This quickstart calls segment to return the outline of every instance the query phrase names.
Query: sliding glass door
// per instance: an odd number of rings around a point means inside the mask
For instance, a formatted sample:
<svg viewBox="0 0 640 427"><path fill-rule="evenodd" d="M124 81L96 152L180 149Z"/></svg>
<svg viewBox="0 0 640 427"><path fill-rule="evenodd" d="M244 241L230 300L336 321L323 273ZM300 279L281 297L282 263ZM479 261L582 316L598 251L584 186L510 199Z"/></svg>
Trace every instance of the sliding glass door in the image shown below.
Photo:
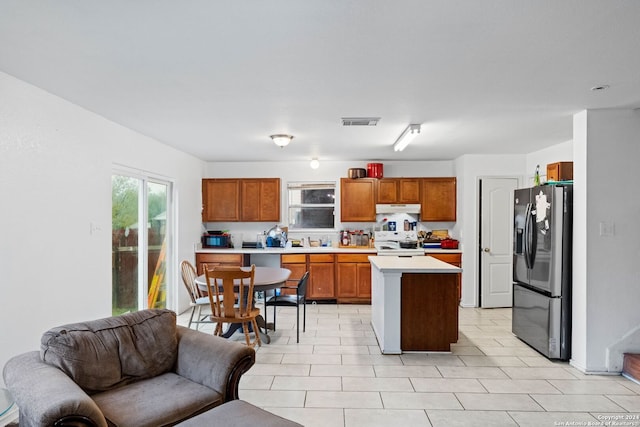
<svg viewBox="0 0 640 427"><path fill-rule="evenodd" d="M167 261L171 259L169 240L173 222L171 206L172 183L149 177L123 173L112 175L112 311L114 315L149 308L164 308L168 306L167 278L171 277L166 268L173 264Z"/></svg>

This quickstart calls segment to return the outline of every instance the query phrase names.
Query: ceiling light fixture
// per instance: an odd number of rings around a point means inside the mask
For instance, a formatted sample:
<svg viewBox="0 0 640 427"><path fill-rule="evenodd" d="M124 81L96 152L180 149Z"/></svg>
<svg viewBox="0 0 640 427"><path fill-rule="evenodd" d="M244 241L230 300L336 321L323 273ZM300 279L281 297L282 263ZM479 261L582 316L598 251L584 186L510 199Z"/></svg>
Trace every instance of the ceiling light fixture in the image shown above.
<svg viewBox="0 0 640 427"><path fill-rule="evenodd" d="M394 151L400 151L404 150L418 133L420 133L421 128L421 124L410 124L401 134L393 145Z"/></svg>
<svg viewBox="0 0 640 427"><path fill-rule="evenodd" d="M282 134L273 134L275 135L270 135L270 137L276 145L280 146L281 148L289 144L294 137L292 135Z"/></svg>
<svg viewBox="0 0 640 427"><path fill-rule="evenodd" d="M312 160L310 162L310 167L313 169L318 169L320 165L319 160L316 158L312 158Z"/></svg>

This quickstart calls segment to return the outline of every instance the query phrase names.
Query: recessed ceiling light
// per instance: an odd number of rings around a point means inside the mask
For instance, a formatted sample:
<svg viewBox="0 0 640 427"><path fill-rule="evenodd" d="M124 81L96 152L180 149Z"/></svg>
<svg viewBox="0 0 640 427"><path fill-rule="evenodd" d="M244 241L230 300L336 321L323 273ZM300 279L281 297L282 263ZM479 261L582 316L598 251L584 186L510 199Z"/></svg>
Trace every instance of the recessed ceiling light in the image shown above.
<svg viewBox="0 0 640 427"><path fill-rule="evenodd" d="M591 91L601 91L609 89L610 86L608 85L599 85L601 86L596 86L591 88Z"/></svg>

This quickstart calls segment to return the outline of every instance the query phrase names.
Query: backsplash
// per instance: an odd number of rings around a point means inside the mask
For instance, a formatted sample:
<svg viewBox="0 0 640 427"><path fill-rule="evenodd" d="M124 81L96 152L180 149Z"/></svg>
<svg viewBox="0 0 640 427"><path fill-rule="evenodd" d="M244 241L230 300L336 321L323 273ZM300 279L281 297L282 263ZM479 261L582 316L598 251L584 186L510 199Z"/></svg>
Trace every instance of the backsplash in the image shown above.
<svg viewBox="0 0 640 427"><path fill-rule="evenodd" d="M386 223L388 228L388 221L396 221L396 230L403 230L405 218L410 222L416 222L416 231L448 230L452 238L458 239L458 236L451 235L454 229L455 223L447 222L438 223L434 222L423 222L415 221L415 217L408 214L394 214L390 215L379 215L377 223L342 223L343 228L339 230L318 231L314 230L289 230L287 236L289 240L296 240L310 242L320 242L324 245L338 247L340 243L340 231L344 229L351 231L362 231L370 236L376 231L381 231ZM230 233L233 246L241 247L243 242L259 242L259 236L273 227L275 223L242 223L234 222L224 223L216 222L214 223L203 223L202 228L203 233L209 230L215 230ZM283 223L280 227L286 227Z"/></svg>

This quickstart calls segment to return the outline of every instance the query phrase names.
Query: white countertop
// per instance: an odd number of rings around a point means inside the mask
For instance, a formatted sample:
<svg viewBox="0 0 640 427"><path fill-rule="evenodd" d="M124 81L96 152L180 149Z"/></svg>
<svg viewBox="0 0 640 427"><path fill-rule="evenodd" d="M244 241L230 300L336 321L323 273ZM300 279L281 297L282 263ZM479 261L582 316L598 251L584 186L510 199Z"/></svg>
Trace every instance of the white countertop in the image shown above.
<svg viewBox="0 0 640 427"><path fill-rule="evenodd" d="M236 254L297 254L308 253L312 254L321 253L367 253L376 254L376 248L351 248L329 247L302 247L300 248L268 248L264 249L244 248L210 249L196 249L196 253ZM425 253L452 253L450 254L462 253L462 250L458 249L444 249L430 248L428 249L424 249Z"/></svg>
<svg viewBox="0 0 640 427"><path fill-rule="evenodd" d="M419 257L421 256L409 257L387 256L370 256L369 259L373 267L383 272L424 273L458 273L463 272L461 268L452 265L429 256Z"/></svg>

